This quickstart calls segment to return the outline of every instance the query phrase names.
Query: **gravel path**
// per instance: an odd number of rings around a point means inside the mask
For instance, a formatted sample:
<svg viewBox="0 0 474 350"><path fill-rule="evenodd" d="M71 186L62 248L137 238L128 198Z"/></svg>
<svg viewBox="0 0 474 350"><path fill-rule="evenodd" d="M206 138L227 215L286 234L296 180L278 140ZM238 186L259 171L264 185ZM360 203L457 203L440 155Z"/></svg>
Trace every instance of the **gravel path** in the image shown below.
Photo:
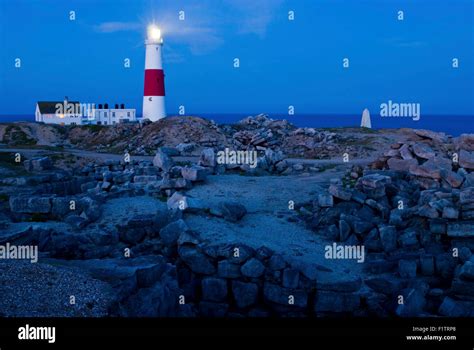
<svg viewBox="0 0 474 350"><path fill-rule="evenodd" d="M123 155L117 154L96 152L76 149L66 149L62 151L58 151L42 149L5 148L0 148L0 153L20 153L29 158L42 155L53 154L69 153L79 157L102 161L111 160L118 161L123 160ZM330 159L312 159L290 158L285 159L291 164L301 163L307 165L319 166L332 165L344 165L341 157ZM364 165L373 161L377 158L375 157L356 159L351 160L350 165ZM196 163L199 157L190 157L179 156L177 157L173 157L174 160L183 162L187 161ZM141 156L133 155L130 159L141 161L153 161L154 156Z"/></svg>
<svg viewBox="0 0 474 350"><path fill-rule="evenodd" d="M2 260L0 264L0 304L1 316L5 317L97 317L106 316L108 307L113 301L111 288L108 284L92 278L75 269L69 269L38 263L32 263L28 261L10 260ZM71 296L75 297L75 305L70 305Z"/></svg>
<svg viewBox="0 0 474 350"><path fill-rule="evenodd" d="M249 213L238 223L232 223L219 218L188 214L185 220L191 228L199 233L202 237L210 242L221 243L244 243L257 248L264 245L286 256L291 260L298 262L303 262L317 270L331 269L334 273L334 279L360 275L362 266L353 260L329 260L324 257L325 247L333 243L328 241L309 230L302 223L287 221L290 214L288 207L288 201L305 202L315 199L318 192L329 183L330 179L340 175L341 170L332 169L314 176L277 176L251 177L235 175L211 176L205 184L196 186L186 194L201 199L207 206L223 201L235 201L245 205Z"/></svg>

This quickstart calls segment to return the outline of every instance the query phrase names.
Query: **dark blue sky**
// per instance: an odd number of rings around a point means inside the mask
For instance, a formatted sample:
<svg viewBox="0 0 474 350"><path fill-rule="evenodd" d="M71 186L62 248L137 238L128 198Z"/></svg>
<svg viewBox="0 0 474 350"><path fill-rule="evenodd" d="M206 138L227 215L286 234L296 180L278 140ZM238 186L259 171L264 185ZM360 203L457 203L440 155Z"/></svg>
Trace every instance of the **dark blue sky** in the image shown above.
<svg viewBox="0 0 474 350"><path fill-rule="evenodd" d="M33 114L35 101L62 99L65 95L82 102L123 102L141 112L143 88L144 42L147 24L154 20L161 25L164 37L164 63L168 114L177 114L179 105L185 105L187 113L287 113L288 105L294 105L297 113L359 113L366 107L378 114L380 104L387 101L420 103L423 114L474 114L474 6L472 0L411 0L407 1L375 0L368 1L308 0L211 0L181 1L177 0L109 1L0 0L0 114ZM342 59L350 58L350 69L342 69ZM397 21L398 10L404 10L405 21ZM459 69L452 69L453 57L459 58ZM233 58L240 58L241 68L233 68ZM289 10L295 11L295 21L288 21ZM124 68L124 58L131 59L131 68ZM179 21L179 10L185 10L185 21ZM69 21L69 11L75 11L76 21ZM15 58L21 58L21 68L15 68Z"/></svg>

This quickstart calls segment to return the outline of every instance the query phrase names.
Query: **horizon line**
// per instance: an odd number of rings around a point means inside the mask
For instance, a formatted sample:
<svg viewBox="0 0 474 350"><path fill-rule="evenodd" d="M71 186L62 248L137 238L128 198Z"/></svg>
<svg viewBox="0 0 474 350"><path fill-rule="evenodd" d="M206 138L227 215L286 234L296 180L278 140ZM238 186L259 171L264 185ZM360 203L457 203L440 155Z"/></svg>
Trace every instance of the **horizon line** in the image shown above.
<svg viewBox="0 0 474 350"><path fill-rule="evenodd" d="M199 114L210 115L236 115L240 114L248 116L267 115L279 115L290 118L297 116L306 116L310 115L319 116L333 115L338 116L357 116L362 114L361 112L343 113L337 113L331 112L327 113L317 112L311 112L297 113L293 115L284 114L283 112L262 112L258 113L240 112L194 112L192 113L187 113L184 115L175 114L173 113L168 115L167 117L182 116L182 117L189 116L199 116ZM472 114L434 114L428 113L424 116L470 116L474 117L474 113ZM10 113L6 114L0 114L0 117L15 116L35 116L35 113L29 114L17 114ZM380 116L380 114L376 113L371 113L371 115ZM143 117L139 113L138 116ZM389 118L388 116L383 118Z"/></svg>

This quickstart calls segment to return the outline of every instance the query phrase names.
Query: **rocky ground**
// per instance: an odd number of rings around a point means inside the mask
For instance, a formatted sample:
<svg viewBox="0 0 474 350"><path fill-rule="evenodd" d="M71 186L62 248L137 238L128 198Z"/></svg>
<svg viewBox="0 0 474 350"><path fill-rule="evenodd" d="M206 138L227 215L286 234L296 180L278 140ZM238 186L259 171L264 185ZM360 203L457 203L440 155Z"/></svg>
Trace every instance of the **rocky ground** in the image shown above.
<svg viewBox="0 0 474 350"><path fill-rule="evenodd" d="M2 265L0 314L7 316L167 316L178 317L207 316L252 317L285 316L473 316L474 292L474 134L454 138L424 130L300 129L283 120L272 120L262 115L245 119L234 125L221 125L196 117L171 117L153 124L106 127L67 127L21 123L0 125L0 142L4 144L0 154L0 245L35 245L41 253L38 263L14 260L0 260ZM258 151L257 167L217 163L216 154L224 148ZM334 244L344 247L365 247L363 262L349 257L327 258L326 248Z"/></svg>
<svg viewBox="0 0 474 350"><path fill-rule="evenodd" d="M62 126L24 122L16 123L0 124L0 142L10 147L49 147L50 150L77 149L119 154L129 153L133 155L154 156L158 147L176 147L182 154L198 156L204 148L211 147L217 150L227 148L246 150L256 150L263 153L266 149L281 150L286 156L296 158L329 159L340 156L346 152L354 158L363 158L377 150L381 144L404 137L403 132L391 130L378 131L358 128L328 129L298 128L285 120L273 120L263 115L248 117L235 124L227 125L218 125L212 121L196 117L169 117L154 123L142 124L122 124L112 127L95 125L85 126Z"/></svg>

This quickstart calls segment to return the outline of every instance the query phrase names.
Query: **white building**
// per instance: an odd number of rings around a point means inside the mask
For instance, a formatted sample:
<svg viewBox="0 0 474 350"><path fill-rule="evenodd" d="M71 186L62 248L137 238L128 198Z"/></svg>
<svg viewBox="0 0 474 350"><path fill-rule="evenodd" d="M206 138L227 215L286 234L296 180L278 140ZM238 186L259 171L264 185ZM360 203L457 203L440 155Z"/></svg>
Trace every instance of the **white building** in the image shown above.
<svg viewBox="0 0 474 350"><path fill-rule="evenodd" d="M82 115L80 105L80 103L76 101L68 101L67 98L63 101L40 101L36 103L35 118L35 122L41 122L54 124L69 125L78 125L82 124Z"/></svg>
<svg viewBox="0 0 474 350"><path fill-rule="evenodd" d="M125 108L125 104L115 104L113 108L109 108L109 104L98 104L80 103L76 101L68 101L67 98L63 101L40 101L36 103L35 121L53 124L68 125L85 125L89 124L106 125L112 125L120 123L131 122L137 121L135 109Z"/></svg>
<svg viewBox="0 0 474 350"><path fill-rule="evenodd" d="M124 104L115 104L114 108L109 108L109 106L106 102L105 104L94 104L83 110L85 118L84 123L90 124L105 125L112 125L120 123L130 122L134 122L137 120L136 115L136 109L126 108Z"/></svg>

